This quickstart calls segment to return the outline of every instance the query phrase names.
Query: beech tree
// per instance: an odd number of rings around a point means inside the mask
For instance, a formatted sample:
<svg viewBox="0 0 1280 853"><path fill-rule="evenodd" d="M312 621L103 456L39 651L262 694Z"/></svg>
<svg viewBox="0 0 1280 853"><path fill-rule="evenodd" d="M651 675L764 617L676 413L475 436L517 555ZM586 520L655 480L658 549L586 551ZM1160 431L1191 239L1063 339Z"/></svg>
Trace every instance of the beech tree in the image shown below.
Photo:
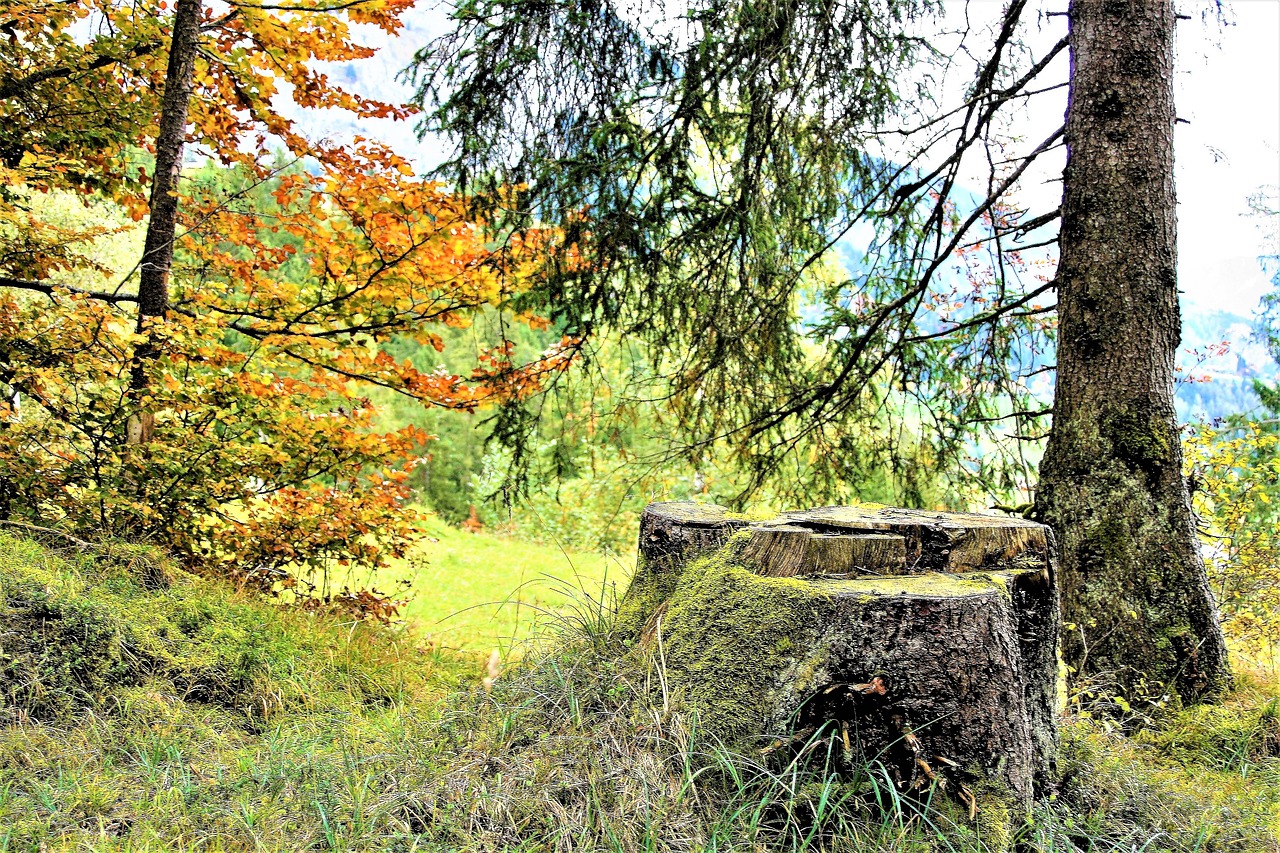
<svg viewBox="0 0 1280 853"><path fill-rule="evenodd" d="M412 109L363 97L333 84L314 66L370 56L350 35L355 22L395 31L410 0L203 6L200 0L148 3L23 1L0 12L4 64L0 79L0 379L8 392L0 414L0 509L8 521L162 542L191 564L277 590L300 565L321 568L354 560L375 567L405 553L418 528L405 481L429 437L414 427L380 430L368 390L382 387L430 406L467 410L532 393L571 358L571 348L559 345L518 364L508 341L497 340L467 374L421 370L384 352L392 337L439 349L442 325L465 325L473 311L502 307L541 258L558 256L554 231L526 230L492 243L465 200L436 183L419 179L404 159L374 141L311 142L279 110L274 95L287 88L298 107L342 108L363 117L407 117ZM145 241L130 270L109 269L93 255L97 242L130 226L106 224L122 209L145 224ZM49 215L51 200L74 193L84 204L72 221ZM198 173L183 175L183 150L199 145L210 157Z"/></svg>
<svg viewBox="0 0 1280 853"><path fill-rule="evenodd" d="M438 173L467 188L523 185L516 204L487 212L506 227L537 222L560 227L583 261L571 268L549 266L523 298L583 341L602 328L635 335L649 344L665 399L684 425L683 448L694 460L711 446L729 445L761 484L790 478L797 492L847 494L860 472L862 425L907 418L932 428L934 454L993 492L1030 484L1023 444L1040 440L1050 414L1054 424L1033 511L1056 528L1062 549L1066 657L1074 679L1135 700L1213 698L1229 681L1225 649L1193 535L1172 401L1178 322L1174 267L1172 52L1175 15L1167 1L1076 2L1036 14L1024 0L1012 0L995 20L959 34L939 34L937 5L921 0L794 1L778 4L701 0L677 16L598 0L482 0L455 7L455 30L420 52L411 71L427 114L420 128L454 137L457 156ZM1070 84L1067 125L1028 142L1007 133L1014 109ZM1062 207L1038 212L1018 204L1020 183L1036 163L1067 145ZM1060 321L1055 405L1046 408L1030 382L1052 368L1055 307ZM1033 51L1022 37L1033 22L1062 26L1069 31L1047 48ZM971 81L957 105L940 104L933 84L961 73ZM849 280L833 277L823 265L842 240L853 240ZM1062 52L1071 53L1070 79L1050 77ZM1057 270L1036 251L1061 246Z"/></svg>

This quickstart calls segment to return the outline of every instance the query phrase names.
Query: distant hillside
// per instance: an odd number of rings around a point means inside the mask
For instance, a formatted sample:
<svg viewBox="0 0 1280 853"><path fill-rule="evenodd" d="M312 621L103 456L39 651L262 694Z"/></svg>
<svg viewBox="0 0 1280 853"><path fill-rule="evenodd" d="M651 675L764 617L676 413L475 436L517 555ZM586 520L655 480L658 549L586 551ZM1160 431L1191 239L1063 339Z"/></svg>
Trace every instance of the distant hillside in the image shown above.
<svg viewBox="0 0 1280 853"><path fill-rule="evenodd" d="M1181 381L1177 390L1178 415L1184 421L1217 418L1254 409L1260 404L1252 388L1254 378L1274 383L1280 375L1280 371L1264 345L1253 340L1253 325L1250 317L1225 311L1211 309L1183 300L1183 337L1178 356Z"/></svg>

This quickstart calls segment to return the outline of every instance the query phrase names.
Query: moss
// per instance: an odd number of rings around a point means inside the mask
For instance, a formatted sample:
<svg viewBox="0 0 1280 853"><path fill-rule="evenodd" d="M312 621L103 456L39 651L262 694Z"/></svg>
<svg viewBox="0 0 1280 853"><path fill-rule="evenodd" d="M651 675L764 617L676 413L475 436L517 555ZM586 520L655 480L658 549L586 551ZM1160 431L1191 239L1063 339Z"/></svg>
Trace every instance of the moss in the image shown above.
<svg viewBox="0 0 1280 853"><path fill-rule="evenodd" d="M1113 493L1112 499L1098 507L1094 516L1088 519L1079 534L1077 553L1081 572L1091 578L1091 585L1086 592L1100 605L1100 611L1122 620L1135 618L1127 612L1136 596L1130 588L1136 575L1148 587L1159 586L1159 573L1164 561L1143 558L1136 546L1143 534L1140 526L1153 524L1150 518L1134 517L1130 500L1142 500L1141 496L1126 488L1123 493Z"/></svg>
<svg viewBox="0 0 1280 853"><path fill-rule="evenodd" d="M1026 809L1018 806L1016 799L1008 790L991 781L984 781L975 789L976 808L974 815L975 829L984 850L993 852L1013 850L1015 833L1026 820Z"/></svg>
<svg viewBox="0 0 1280 853"><path fill-rule="evenodd" d="M724 510L724 518L731 520L737 520L751 522L771 521L778 517L778 513L761 506L762 507L752 507L744 511L739 512L728 510Z"/></svg>
<svg viewBox="0 0 1280 853"><path fill-rule="evenodd" d="M1174 558L1181 539L1165 510L1155 504L1149 494L1131 480L1113 475L1109 490L1098 489L1075 533L1064 538L1064 563L1063 583L1064 614L1067 624L1063 639L1063 657L1072 666L1087 658L1091 670L1112 680L1111 684L1094 684L1127 698L1130 704L1145 703L1177 709L1183 701L1219 697L1228 685L1225 671L1204 667L1209 657L1195 651L1206 632L1197 632L1196 620L1206 616L1194 571Z"/></svg>
<svg viewBox="0 0 1280 853"><path fill-rule="evenodd" d="M810 644L806 640L817 620L797 618L800 613L824 610L827 596L818 585L791 578L763 578L733 564L728 547L716 555L698 560L686 567L661 622L660 638L669 681L680 689L683 701L698 713L704 728L716 737L732 742L763 730L772 711L778 676L796 663L796 653Z"/></svg>
<svg viewBox="0 0 1280 853"><path fill-rule="evenodd" d="M999 573L958 576L929 573L907 577L818 580L761 577L736 564L737 536L719 552L686 565L660 619L661 654L667 668L667 679L690 709L696 710L704 728L713 736L740 746L745 738L766 736L784 721L775 720L783 681L789 693L802 695L812 688L821 661L800 657L817 646L816 638L834 618L835 595L892 596L905 593L951 597L989 594L994 587L1009 595L1007 579Z"/></svg>
<svg viewBox="0 0 1280 853"><path fill-rule="evenodd" d="M652 627L655 615L662 611L676 590L686 569L686 566L666 564L651 568L641 554L629 586L619 606L615 629L619 636L625 640L634 642L641 637L647 627ZM724 547L724 554L736 553L750 539L750 532L744 529L731 534ZM734 515L725 511L725 517Z"/></svg>
<svg viewBox="0 0 1280 853"><path fill-rule="evenodd" d="M27 541L0 534L0 617L6 629L0 637L0 702L9 713L43 721L60 721L88 708L110 711L140 701L133 689L153 684L152 693L227 708L258 719L269 715L285 704L306 704L332 693L321 677L342 664L309 668L296 663L316 653L303 627L289 622L295 618L266 604L236 595L219 584L182 572L153 550L112 546L92 555L56 556ZM358 679L332 678L348 690L356 681L368 699L378 696L379 675L361 672Z"/></svg>
<svg viewBox="0 0 1280 853"><path fill-rule="evenodd" d="M929 803L934 813L931 818L936 825L944 827L949 838L958 841L971 841L973 848L988 853L1007 853L1015 848L1018 832L1027 824L1030 814L1004 786L992 781L984 781L965 786L963 795L953 788L945 791L935 789Z"/></svg>
<svg viewBox="0 0 1280 853"><path fill-rule="evenodd" d="M1100 425L1102 434L1109 440L1116 455L1133 468L1145 472L1156 473L1171 462L1171 441L1159 419L1149 417L1128 408L1110 411L1102 418Z"/></svg>
<svg viewBox="0 0 1280 853"><path fill-rule="evenodd" d="M632 640L638 638L645 624L670 596L679 580L679 574L671 572L659 572L648 570L644 562L641 556L630 584L620 604L614 628L622 636Z"/></svg>

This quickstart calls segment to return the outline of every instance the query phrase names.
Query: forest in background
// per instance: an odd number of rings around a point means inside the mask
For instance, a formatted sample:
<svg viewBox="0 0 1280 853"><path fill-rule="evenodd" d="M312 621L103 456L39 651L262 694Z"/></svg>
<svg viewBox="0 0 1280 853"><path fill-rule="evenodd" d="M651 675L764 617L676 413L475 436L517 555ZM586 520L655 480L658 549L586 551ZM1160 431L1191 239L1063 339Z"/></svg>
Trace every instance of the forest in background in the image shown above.
<svg viewBox="0 0 1280 853"><path fill-rule="evenodd" d="M1142 511L1120 498L1112 520L1055 523L1070 538L1093 524L1128 526L1135 544L1144 512L1169 512L1189 577L1204 576L1186 512L1172 509L1193 494L1211 553L1262 554L1271 428L1272 363L1262 354L1275 337L1269 296L1254 320L1196 311L1183 326L1174 373L1182 431L1155 388L1153 437L1114 437L1144 429L1146 401L1085 430L1101 430L1111 450L1053 455L1053 437L1075 428L1060 406L1064 353L1053 300L1065 272L1057 268L1054 224L1070 205L1042 214L1019 205L1019 184L1063 149L1061 128L1036 146L1016 134L1016 110L1042 97L1037 80L1059 66L1069 39L1046 42L1051 13L1017 2L972 39L981 91L935 118L949 94L921 88L918 68L943 75L963 72L940 46L970 34L930 30L930 3L852 5L846 21L863 35L856 76L803 34L845 39L811 9L741 20L706 18L686 33L651 31L621 14L598 31L567 6L564 12L456 9L454 31L425 46L405 75L419 87L415 104L383 103L334 83L321 69L370 58L355 36L362 26L394 36L409 5L361 2L343 10L231 7L223 15L192 0L149 14L109 3L13 5L4 84L6 184L1 201L7 390L0 505L10 521L161 543L189 565L290 597L320 577L323 601L338 594L327 581L353 568L375 570L406 558L420 534L418 514L565 546L625 554L639 510L654 498L772 507L853 501L951 509L1000 509L1049 519L1057 483L1085 459L1161 471ZM358 137L352 144L309 139L296 126L297 111L414 121L456 143L455 158L422 177L395 151ZM1145 356L1117 326L1068 336L1117 357ZM370 589L344 592L376 609L392 603ZM885 144L882 125L920 123ZM1225 504L1225 488L1248 497L1242 513ZM1183 482L1178 444L1197 457ZM1260 222L1275 217L1261 192L1254 201ZM1077 544L1064 546L1064 567L1075 573ZM1214 580L1230 615L1232 582Z"/></svg>

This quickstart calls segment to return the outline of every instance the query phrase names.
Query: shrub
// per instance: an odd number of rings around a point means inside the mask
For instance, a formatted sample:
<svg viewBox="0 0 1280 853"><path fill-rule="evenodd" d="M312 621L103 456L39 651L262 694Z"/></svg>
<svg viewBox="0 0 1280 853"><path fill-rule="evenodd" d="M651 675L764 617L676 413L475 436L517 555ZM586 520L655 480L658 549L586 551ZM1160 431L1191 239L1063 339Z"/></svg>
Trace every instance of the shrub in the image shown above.
<svg viewBox="0 0 1280 853"><path fill-rule="evenodd" d="M1280 640L1280 437L1272 424L1238 420L1223 424L1203 424L1193 431L1185 444L1195 507L1200 523L1211 584L1222 614L1224 629L1239 652L1274 663L1274 651Z"/></svg>

